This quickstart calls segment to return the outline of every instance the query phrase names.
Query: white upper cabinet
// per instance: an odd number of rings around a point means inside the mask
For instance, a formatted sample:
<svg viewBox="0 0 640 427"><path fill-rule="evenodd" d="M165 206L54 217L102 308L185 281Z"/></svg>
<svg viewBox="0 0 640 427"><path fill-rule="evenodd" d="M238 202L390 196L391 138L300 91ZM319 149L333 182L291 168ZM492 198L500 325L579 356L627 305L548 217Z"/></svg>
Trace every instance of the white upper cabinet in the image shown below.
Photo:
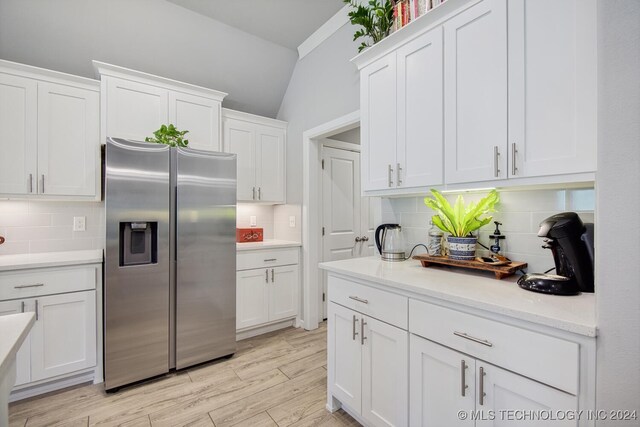
<svg viewBox="0 0 640 427"><path fill-rule="evenodd" d="M223 129L224 151L237 154L237 201L259 202L276 204L285 203L285 185L286 169L285 165L286 135L287 122L285 122L227 109L223 109Z"/></svg>
<svg viewBox="0 0 640 427"><path fill-rule="evenodd" d="M221 105L226 93L104 63L94 61L94 68L101 77L103 94L106 94L103 106L106 111L102 138L110 137L130 139L142 141L147 137L152 137L154 132L163 124L173 124L180 130L190 131L185 137L189 142L189 147L209 151L221 151Z"/></svg>
<svg viewBox="0 0 640 427"><path fill-rule="evenodd" d="M478 4L455 16L444 24L445 106L445 174L447 183L455 183L494 180L507 177L507 27L506 0L484 0Z"/></svg>
<svg viewBox="0 0 640 427"><path fill-rule="evenodd" d="M100 106L99 82L79 77L0 60L0 124L3 128L5 136L0 140L0 145L3 155L0 159L0 194L10 196L29 196L55 199L70 198L82 200L99 198L99 172L100 150L99 138Z"/></svg>
<svg viewBox="0 0 640 427"><path fill-rule="evenodd" d="M509 19L509 146L510 176L525 177L570 173L591 172L596 171L597 106L596 0L509 0Z"/></svg>

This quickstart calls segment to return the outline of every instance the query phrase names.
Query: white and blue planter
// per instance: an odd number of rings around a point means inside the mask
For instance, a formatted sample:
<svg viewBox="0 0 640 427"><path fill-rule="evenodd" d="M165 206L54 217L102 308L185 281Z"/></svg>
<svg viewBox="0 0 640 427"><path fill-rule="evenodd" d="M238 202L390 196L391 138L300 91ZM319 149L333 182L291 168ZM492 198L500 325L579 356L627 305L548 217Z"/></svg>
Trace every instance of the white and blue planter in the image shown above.
<svg viewBox="0 0 640 427"><path fill-rule="evenodd" d="M459 237L447 236L447 240L449 248L449 258L456 260L474 260L475 256L476 246L478 238L476 237Z"/></svg>

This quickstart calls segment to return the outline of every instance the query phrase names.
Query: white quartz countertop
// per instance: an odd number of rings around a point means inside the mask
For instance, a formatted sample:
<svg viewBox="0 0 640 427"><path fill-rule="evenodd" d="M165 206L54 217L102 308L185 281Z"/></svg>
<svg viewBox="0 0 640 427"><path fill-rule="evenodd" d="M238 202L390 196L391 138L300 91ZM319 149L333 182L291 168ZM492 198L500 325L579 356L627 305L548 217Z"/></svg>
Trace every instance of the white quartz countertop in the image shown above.
<svg viewBox="0 0 640 427"><path fill-rule="evenodd" d="M301 246L300 242L282 240L268 239L261 242L250 242L236 243L237 251L249 250L264 249L278 248L297 247Z"/></svg>
<svg viewBox="0 0 640 427"><path fill-rule="evenodd" d="M595 295L586 293L575 296L559 296L547 295L524 290L515 283L518 276L498 280L486 273L463 272L458 269L438 267L423 268L418 260L409 260L402 262L386 262L377 257L369 257L321 263L320 268L336 273L373 282L399 290L440 299L470 307L484 310L591 337L596 336Z"/></svg>
<svg viewBox="0 0 640 427"><path fill-rule="evenodd" d="M0 316L0 350L0 378L3 378L7 374L12 360L20 348L35 322L35 314L32 312Z"/></svg>
<svg viewBox="0 0 640 427"><path fill-rule="evenodd" d="M103 260L103 250L82 250L80 251L52 252L27 254L5 255L0 255L0 272L5 271L38 268L88 264L101 263Z"/></svg>

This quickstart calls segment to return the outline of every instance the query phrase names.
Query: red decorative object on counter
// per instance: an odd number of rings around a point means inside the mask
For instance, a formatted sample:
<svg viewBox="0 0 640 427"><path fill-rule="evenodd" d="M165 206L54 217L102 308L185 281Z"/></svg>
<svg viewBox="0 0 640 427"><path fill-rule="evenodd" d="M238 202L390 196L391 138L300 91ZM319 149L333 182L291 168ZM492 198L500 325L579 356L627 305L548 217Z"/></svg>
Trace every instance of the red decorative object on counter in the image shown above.
<svg viewBox="0 0 640 427"><path fill-rule="evenodd" d="M236 242L240 243L255 242L263 242L263 228L236 228Z"/></svg>

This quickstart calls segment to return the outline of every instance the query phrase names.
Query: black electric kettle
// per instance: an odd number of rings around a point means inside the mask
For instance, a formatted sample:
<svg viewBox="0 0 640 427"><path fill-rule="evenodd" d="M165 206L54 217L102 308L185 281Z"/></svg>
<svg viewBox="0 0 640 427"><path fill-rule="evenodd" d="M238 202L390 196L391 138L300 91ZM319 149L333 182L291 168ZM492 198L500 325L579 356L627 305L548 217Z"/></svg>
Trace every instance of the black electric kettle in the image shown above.
<svg viewBox="0 0 640 427"><path fill-rule="evenodd" d="M378 226L375 233L375 240L378 250L381 255L382 260L389 261L404 261L406 257L405 254L405 248L404 237L402 231L402 227L398 224L383 224Z"/></svg>

